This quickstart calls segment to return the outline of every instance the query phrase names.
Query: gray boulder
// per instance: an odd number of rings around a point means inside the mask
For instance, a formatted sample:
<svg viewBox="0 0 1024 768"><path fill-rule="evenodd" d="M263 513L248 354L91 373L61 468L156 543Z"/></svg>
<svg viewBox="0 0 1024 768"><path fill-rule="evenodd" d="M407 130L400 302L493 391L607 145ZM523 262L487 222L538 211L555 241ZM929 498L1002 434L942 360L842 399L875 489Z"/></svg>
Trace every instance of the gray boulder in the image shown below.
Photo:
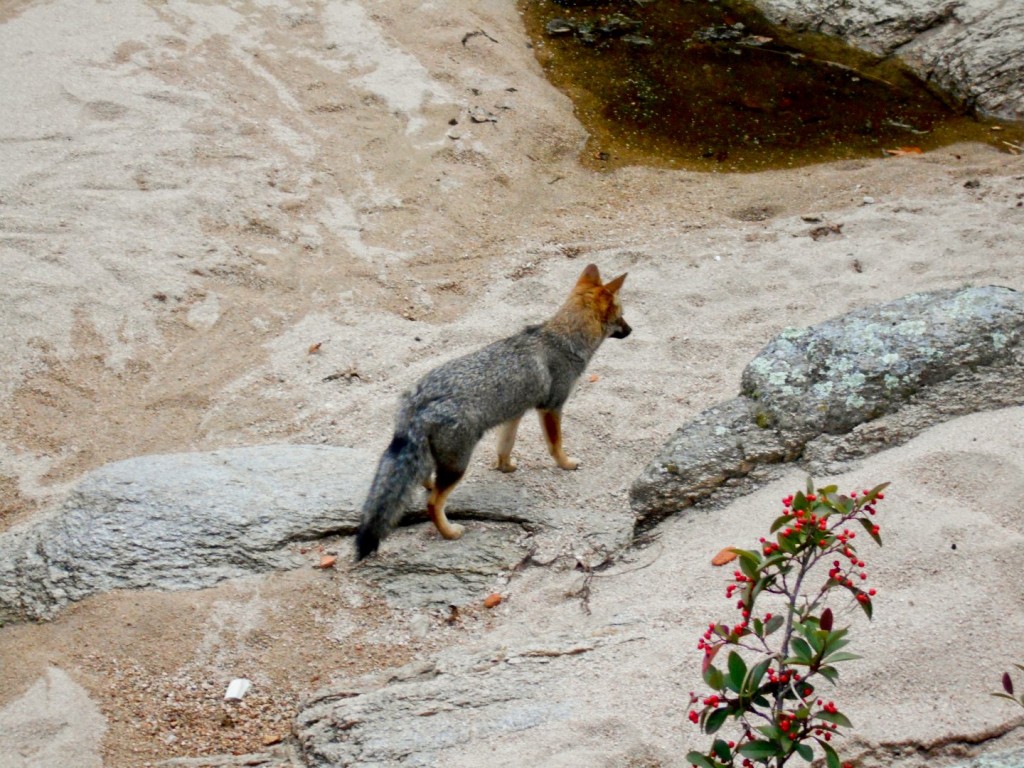
<svg viewBox="0 0 1024 768"><path fill-rule="evenodd" d="M898 56L924 81L936 86L967 107L989 115L1018 120L1024 119L1024 35L1020 0L842 0L753 0L769 19L798 31L815 31L835 36L861 49L882 57Z"/></svg>
<svg viewBox="0 0 1024 768"><path fill-rule="evenodd" d="M775 426L797 434L846 433L857 425L896 410L919 391L963 371L1011 363L1018 359L1024 330L1024 301L1019 293L1008 288L987 287L914 294L886 304L864 308L810 328L786 329L748 364L742 376L742 395L755 401L755 419L763 426Z"/></svg>
<svg viewBox="0 0 1024 768"><path fill-rule="evenodd" d="M631 487L630 500L641 531L674 513L712 496L722 502L774 476L779 463L797 461L811 473L839 470L842 463L907 440L934 424L960 414L1024 403L1024 295L1007 288L991 286L914 294L886 304L864 308L810 328L786 329L745 367L741 396L707 410L674 434Z"/></svg>

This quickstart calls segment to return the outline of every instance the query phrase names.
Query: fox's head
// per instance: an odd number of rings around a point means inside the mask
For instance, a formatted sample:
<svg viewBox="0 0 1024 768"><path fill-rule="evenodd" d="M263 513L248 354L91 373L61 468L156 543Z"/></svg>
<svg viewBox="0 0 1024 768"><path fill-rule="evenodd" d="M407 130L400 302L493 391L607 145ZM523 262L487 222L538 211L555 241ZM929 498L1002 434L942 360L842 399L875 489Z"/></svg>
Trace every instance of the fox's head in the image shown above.
<svg viewBox="0 0 1024 768"><path fill-rule="evenodd" d="M631 327L624 319L621 304L617 295L627 275L623 274L603 285L597 265L590 264L584 270L579 278L566 308L575 305L578 311L587 316L578 318L588 326L587 331L592 335L602 338L610 337L620 339L627 337L631 332Z"/></svg>

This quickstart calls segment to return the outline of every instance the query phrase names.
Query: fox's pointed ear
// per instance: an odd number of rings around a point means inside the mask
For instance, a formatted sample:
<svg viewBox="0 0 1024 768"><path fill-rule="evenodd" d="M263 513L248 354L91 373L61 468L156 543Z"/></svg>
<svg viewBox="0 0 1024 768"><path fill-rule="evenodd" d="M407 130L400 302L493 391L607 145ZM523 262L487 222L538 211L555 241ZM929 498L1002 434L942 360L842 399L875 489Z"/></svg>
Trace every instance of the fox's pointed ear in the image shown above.
<svg viewBox="0 0 1024 768"><path fill-rule="evenodd" d="M601 286L601 280L598 268L595 264L589 264L583 271L578 280L577 285L584 286Z"/></svg>
<svg viewBox="0 0 1024 768"><path fill-rule="evenodd" d="M624 273L603 286L612 294L616 294L623 284L626 278L628 273Z"/></svg>

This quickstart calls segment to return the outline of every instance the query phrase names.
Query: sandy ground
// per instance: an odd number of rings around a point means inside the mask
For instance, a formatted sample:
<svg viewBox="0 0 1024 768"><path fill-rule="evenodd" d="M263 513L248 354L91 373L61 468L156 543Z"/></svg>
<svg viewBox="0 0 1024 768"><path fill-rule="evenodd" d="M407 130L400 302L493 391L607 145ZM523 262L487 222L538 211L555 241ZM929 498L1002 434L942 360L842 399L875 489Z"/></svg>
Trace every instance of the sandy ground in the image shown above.
<svg viewBox="0 0 1024 768"><path fill-rule="evenodd" d="M485 441L467 482L527 482L560 505L600 511L625 504L627 486L672 430L696 412L736 394L743 365L778 331L917 290L994 282L1024 291L1024 160L983 145L957 145L920 157L858 160L752 175L710 175L642 168L595 174L576 163L585 139L566 98L546 84L509 3L301 2L73 1L7 3L0 10L0 308L0 529L31 518L86 472L107 462L141 454L285 441L384 448L397 394L437 362L547 316L589 260L609 275L630 272L622 298L634 335L604 346L566 412L567 444L584 465L572 475L550 468L535 424L520 432L520 473L499 477L485 470L492 444ZM331 573L311 569L233 583L194 594L110 594L82 602L48 625L0 627L0 706L9 705L56 667L85 689L107 723L99 749L104 766L138 766L171 756L257 749L284 736L298 699L323 683L412 660L522 622L521 609L558 618L571 574L541 571L507 588L523 596L490 613L470 605L454 626L436 614L395 611L345 566ZM997 488L1018 487L1024 461L1019 429L979 449L976 433L949 428L924 437L915 458L868 463L855 481L897 480L893 506L935 504L981 511ZM686 524L666 527L664 566L607 599L675 590L670 564L685 554ZM1020 563L1021 495L1006 492L998 536L1003 567ZM228 680L238 675L257 683L245 706L228 709L219 701ZM979 661L979 699L1018 653ZM1024 622L1020 590L1013 587L1003 631L1019 634ZM815 241L804 215L843 225L839 233ZM688 639L707 618L695 610L671 617ZM899 548L924 559L936 542L910 539ZM678 661L660 645L650 647L649 667ZM396 535L389 547L432 534L419 526ZM892 560L879 581L894 587L903 569ZM969 640L973 647L1006 638L1000 633ZM949 591L971 571L952 568ZM991 621L994 596L977 594ZM323 543L347 555L348 541ZM497 121L473 122L481 108ZM1021 426L1018 412L999 423Z"/></svg>

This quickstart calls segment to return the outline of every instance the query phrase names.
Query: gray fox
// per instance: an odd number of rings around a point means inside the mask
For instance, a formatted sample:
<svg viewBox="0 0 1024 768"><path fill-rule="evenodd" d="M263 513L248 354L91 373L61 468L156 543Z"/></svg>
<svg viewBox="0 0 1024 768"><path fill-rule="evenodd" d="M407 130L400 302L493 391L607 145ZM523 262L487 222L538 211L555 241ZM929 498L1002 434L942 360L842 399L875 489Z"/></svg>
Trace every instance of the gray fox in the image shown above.
<svg viewBox="0 0 1024 768"><path fill-rule="evenodd" d="M527 410L537 408L550 453L560 468L573 471L579 463L565 454L562 444L561 410L575 383L605 338L625 338L632 330L623 317L618 295L626 273L603 285L597 267L592 264L585 268L565 303L547 323L529 326L512 336L444 364L425 375L411 391L404 393L391 442L381 457L365 503L356 540L356 560L370 556L400 520L413 487L421 483L429 490L427 512L444 539L459 539L464 528L449 522L444 512L445 501L467 469L474 448L486 431L499 425L497 470L512 472L516 467L511 457L519 421Z"/></svg>

